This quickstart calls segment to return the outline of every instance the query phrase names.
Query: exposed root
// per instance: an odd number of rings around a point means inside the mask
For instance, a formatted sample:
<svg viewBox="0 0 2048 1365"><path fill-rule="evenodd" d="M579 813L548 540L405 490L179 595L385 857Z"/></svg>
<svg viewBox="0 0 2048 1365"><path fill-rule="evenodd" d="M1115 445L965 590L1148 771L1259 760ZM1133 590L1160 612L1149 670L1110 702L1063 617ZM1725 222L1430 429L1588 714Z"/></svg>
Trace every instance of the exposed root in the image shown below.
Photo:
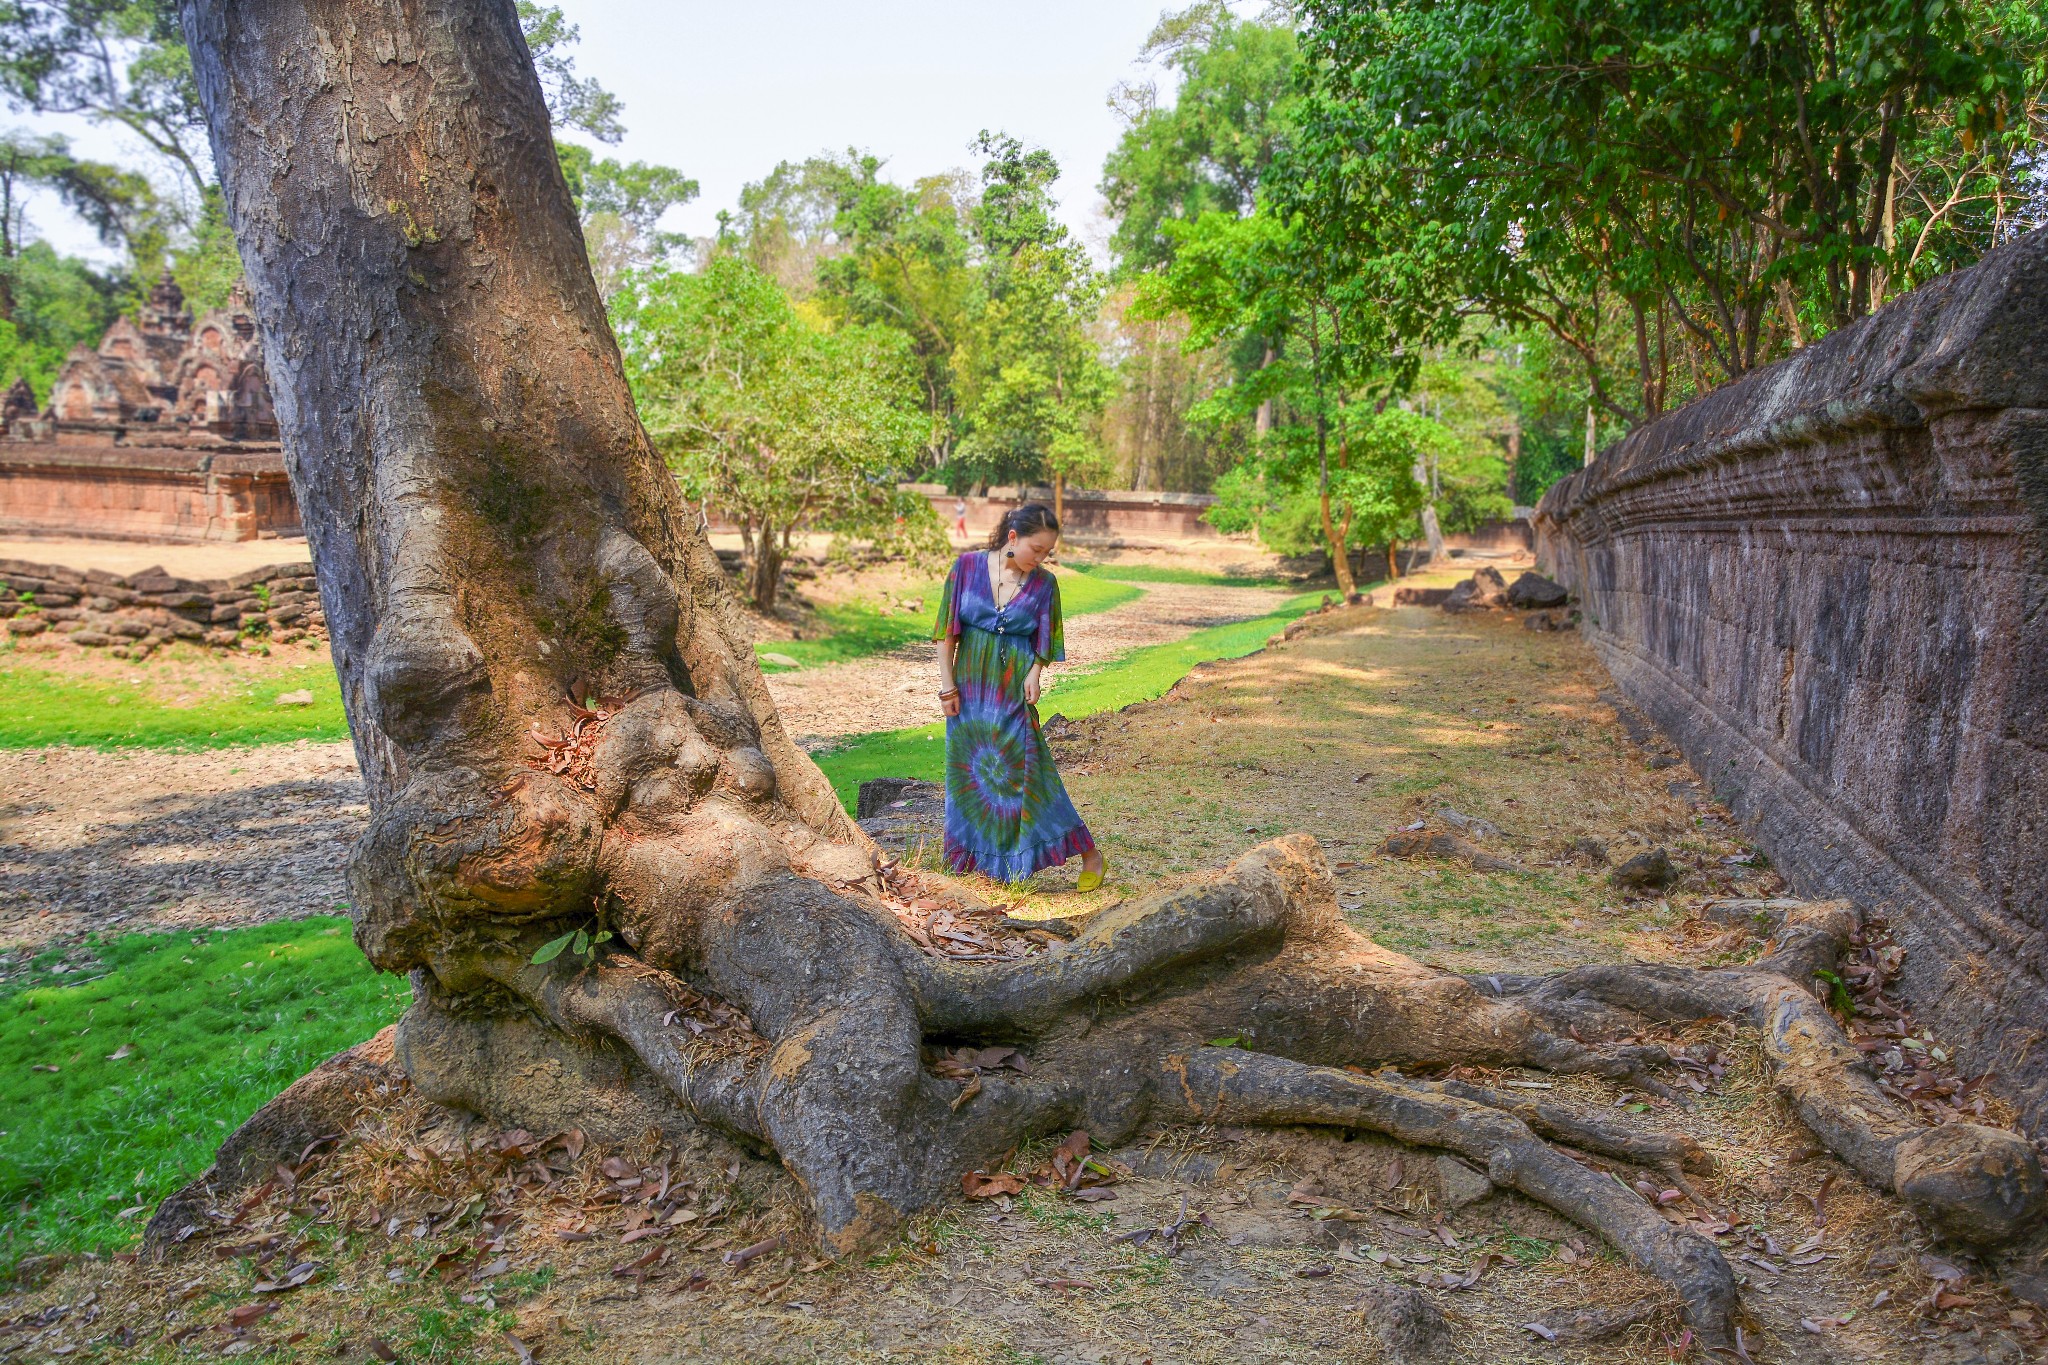
<svg viewBox="0 0 2048 1365"><path fill-rule="evenodd" d="M1408 1082L1428 1092L1486 1105L1512 1114L1542 1136L1594 1154L1664 1171L1710 1170L1710 1160L1697 1143L1684 1135L1652 1132L1564 1106L1500 1092L1456 1080Z"/></svg>
<svg viewBox="0 0 2048 1365"><path fill-rule="evenodd" d="M1818 904L1786 917L1771 951L1752 968L1709 970L1653 965L1583 967L1528 986L1523 998L1539 1014L1568 1022L1583 1018L1586 999L1651 1020L1681 1023L1722 1016L1758 1029L1778 1088L1824 1144L1874 1185L1895 1192L1943 1235L1978 1245L1995 1245L2019 1235L2048 1209L2048 1185L2032 1145L2013 1132L1962 1121L1928 1129L1884 1094L1832 1014L1801 982L1834 965L1856 922L1852 908L1839 902Z"/></svg>
<svg viewBox="0 0 2048 1365"><path fill-rule="evenodd" d="M1419 1086L1232 1049L1203 1048L1166 1059L1165 1066L1188 1105L1188 1119L1231 1124L1322 1124L1369 1129L1411 1144L1442 1148L1481 1163L1494 1184L1520 1192L1601 1236L1638 1268L1670 1285L1680 1298L1687 1322L1710 1349L1732 1340L1737 1303L1733 1273L1716 1246L1671 1223L1635 1193L1608 1176L1585 1167L1541 1140L1523 1120L1498 1108Z"/></svg>

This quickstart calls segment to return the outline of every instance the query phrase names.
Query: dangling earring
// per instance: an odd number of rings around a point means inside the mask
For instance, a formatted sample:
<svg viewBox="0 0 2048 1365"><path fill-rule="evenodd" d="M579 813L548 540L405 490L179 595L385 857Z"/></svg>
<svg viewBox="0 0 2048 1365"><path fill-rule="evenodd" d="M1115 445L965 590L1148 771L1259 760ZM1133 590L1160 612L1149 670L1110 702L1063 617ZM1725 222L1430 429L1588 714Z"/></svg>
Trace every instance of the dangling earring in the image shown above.
<svg viewBox="0 0 2048 1365"><path fill-rule="evenodd" d="M1005 553L1007 559L1015 559L1015 554L1014 550L1006 550Z"/></svg>

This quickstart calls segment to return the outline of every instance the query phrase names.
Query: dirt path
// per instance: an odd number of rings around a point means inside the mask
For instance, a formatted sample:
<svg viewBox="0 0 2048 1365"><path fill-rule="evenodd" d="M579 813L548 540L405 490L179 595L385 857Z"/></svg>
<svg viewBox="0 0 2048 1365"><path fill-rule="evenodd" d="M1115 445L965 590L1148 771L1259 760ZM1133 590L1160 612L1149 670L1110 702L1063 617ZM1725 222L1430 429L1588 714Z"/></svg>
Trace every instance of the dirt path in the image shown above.
<svg viewBox="0 0 2048 1365"><path fill-rule="evenodd" d="M769 677L770 690L787 725L801 744L814 749L846 735L919 726L937 719L936 645L920 642L875 658ZM1068 664L1089 666L1131 649L1175 639L1198 630L1264 615L1274 610L1288 595L1275 590L1147 583L1139 597L1109 611L1067 618L1065 625Z"/></svg>
<svg viewBox="0 0 2048 1365"><path fill-rule="evenodd" d="M49 945L98 930L241 924L331 911L349 899L343 873L348 849L368 816L350 745L301 743L185 754L75 749L0 752L0 978ZM804 742L813 746L847 734L923 724L933 718L933 645L921 644L880 658L774 677L770 684L779 707ZM1081 664L1270 611L1285 595L1269 590L1152 585L1132 602L1068 622L1068 658Z"/></svg>
<svg viewBox="0 0 2048 1365"><path fill-rule="evenodd" d="M349 846L367 820L366 800L350 745L302 743L191 753L73 749L0 752L0 972L49 943L93 930L239 923L331 912L348 898L342 872Z"/></svg>

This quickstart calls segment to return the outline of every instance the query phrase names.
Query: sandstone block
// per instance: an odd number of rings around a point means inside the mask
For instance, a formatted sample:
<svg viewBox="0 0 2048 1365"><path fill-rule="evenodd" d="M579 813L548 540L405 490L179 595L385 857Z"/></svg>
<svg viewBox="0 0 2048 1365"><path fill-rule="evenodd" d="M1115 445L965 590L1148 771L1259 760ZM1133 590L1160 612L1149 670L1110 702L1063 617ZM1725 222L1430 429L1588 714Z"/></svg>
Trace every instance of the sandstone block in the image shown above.
<svg viewBox="0 0 2048 1365"><path fill-rule="evenodd" d="M1521 609L1550 609L1564 606L1568 599L1568 592L1562 585L1533 571L1526 571L1505 591L1509 605Z"/></svg>
<svg viewBox="0 0 2048 1365"><path fill-rule="evenodd" d="M104 632L90 629L81 629L70 632L67 638L76 644L91 647L105 647L117 643L117 638Z"/></svg>
<svg viewBox="0 0 2048 1365"><path fill-rule="evenodd" d="M49 622L40 614L13 617L8 624L9 634L16 636L33 636L45 632L49 627Z"/></svg>
<svg viewBox="0 0 2048 1365"><path fill-rule="evenodd" d="M197 622L181 619L175 619L165 628L172 637L181 639L194 640L203 639L207 629Z"/></svg>
<svg viewBox="0 0 2048 1365"><path fill-rule="evenodd" d="M273 626L294 624L304 619L305 612L303 607L294 604L280 607L274 607L263 614Z"/></svg>

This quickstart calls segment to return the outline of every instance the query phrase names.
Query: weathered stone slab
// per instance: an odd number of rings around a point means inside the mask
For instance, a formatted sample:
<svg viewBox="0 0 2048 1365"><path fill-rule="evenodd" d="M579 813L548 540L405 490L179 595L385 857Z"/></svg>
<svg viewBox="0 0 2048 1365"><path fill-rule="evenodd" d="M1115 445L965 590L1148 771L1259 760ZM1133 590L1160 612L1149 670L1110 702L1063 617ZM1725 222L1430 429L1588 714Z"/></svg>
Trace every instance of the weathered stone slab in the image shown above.
<svg viewBox="0 0 2048 1365"><path fill-rule="evenodd" d="M1775 365L1639 430L1547 494L1536 516L1540 562L1580 599L1587 634L1623 692L1657 722L1803 893L1851 897L1891 915L1908 950L1902 988L1917 1009L1960 1046L1966 1068L1994 1072L2037 1136L2048 1128L2048 717L2048 231L2037 231Z"/></svg>

